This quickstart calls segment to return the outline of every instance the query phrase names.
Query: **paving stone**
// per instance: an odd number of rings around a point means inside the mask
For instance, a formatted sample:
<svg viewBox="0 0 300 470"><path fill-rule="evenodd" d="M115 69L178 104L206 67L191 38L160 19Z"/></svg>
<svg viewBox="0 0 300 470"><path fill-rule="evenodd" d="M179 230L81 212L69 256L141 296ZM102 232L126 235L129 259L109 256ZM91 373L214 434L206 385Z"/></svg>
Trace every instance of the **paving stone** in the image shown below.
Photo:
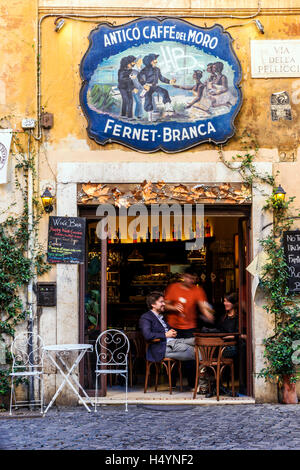
<svg viewBox="0 0 300 470"><path fill-rule="evenodd" d="M52 408L43 419L34 419L30 416L13 420L2 417L0 421L0 449L33 449L66 449L99 450L103 449L128 450L176 450L197 450L262 449L300 449L300 435L298 423L300 422L300 405L268 405L222 405L207 407L196 407L176 413L176 408L170 412L149 410L136 406L129 406L128 414L119 406L99 407L98 412L87 413L85 409L80 407L68 408Z"/></svg>

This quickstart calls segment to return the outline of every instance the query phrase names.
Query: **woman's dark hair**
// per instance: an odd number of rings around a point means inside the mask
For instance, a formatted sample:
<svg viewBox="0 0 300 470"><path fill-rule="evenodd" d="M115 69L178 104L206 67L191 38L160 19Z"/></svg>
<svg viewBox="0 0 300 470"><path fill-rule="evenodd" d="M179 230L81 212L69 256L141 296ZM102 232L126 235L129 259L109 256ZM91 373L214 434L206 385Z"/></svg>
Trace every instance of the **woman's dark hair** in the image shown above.
<svg viewBox="0 0 300 470"><path fill-rule="evenodd" d="M233 309L237 312L238 308L238 297L237 293L233 292L232 293L226 294L224 297L224 299L226 299L233 305Z"/></svg>
<svg viewBox="0 0 300 470"><path fill-rule="evenodd" d="M197 80L201 79L203 74L202 71L198 70L194 70L194 74L195 74Z"/></svg>
<svg viewBox="0 0 300 470"><path fill-rule="evenodd" d="M147 295L146 299L146 303L148 308L151 309L153 305L160 297L164 297L164 295L162 292L158 291L154 291Z"/></svg>
<svg viewBox="0 0 300 470"><path fill-rule="evenodd" d="M217 71L217 72L221 73L223 69L224 66L222 62L215 62L215 64L214 64Z"/></svg>

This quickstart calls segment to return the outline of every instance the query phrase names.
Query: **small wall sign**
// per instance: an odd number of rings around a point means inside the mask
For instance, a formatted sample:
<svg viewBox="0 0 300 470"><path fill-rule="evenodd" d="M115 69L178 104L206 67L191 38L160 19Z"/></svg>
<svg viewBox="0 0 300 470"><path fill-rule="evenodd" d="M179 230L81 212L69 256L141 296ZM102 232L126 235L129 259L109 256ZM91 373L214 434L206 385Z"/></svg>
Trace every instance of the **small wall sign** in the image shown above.
<svg viewBox="0 0 300 470"><path fill-rule="evenodd" d="M37 306L56 306L56 283L54 282L41 282L37 283Z"/></svg>
<svg viewBox="0 0 300 470"><path fill-rule="evenodd" d="M224 143L235 134L234 120L240 108L242 97L239 85L241 78L241 66L232 47L232 37L219 24L209 28L201 28L185 21L169 18L162 20L150 18L143 18L120 26L112 26L104 22L91 32L89 48L81 62L81 74L83 81L80 97L82 108L88 121L88 136L100 144L117 142L143 152L153 152L159 150L173 153L184 150L203 142Z"/></svg>
<svg viewBox="0 0 300 470"><path fill-rule="evenodd" d="M300 40L251 40L251 76L254 78L300 77Z"/></svg>
<svg viewBox="0 0 300 470"><path fill-rule="evenodd" d="M292 120L291 108L289 96L288 92L284 91L280 92L272 93L271 98L271 117L272 121L276 121L281 119L286 120Z"/></svg>
<svg viewBox="0 0 300 470"><path fill-rule="evenodd" d="M288 231L284 232L283 237L284 250L286 262L288 266L289 276L288 284L290 292L300 292L300 229L295 231Z"/></svg>

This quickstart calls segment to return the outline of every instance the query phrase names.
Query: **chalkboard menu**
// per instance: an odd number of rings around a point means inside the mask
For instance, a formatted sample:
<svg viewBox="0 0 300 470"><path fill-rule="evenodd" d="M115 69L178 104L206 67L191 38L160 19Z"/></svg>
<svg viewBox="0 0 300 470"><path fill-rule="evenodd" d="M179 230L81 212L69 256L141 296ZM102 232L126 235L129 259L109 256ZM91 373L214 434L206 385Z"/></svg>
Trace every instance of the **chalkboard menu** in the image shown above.
<svg viewBox="0 0 300 470"><path fill-rule="evenodd" d="M288 265L289 275L288 285L291 292L300 292L300 230L294 231L286 231L283 235L284 251L287 264Z"/></svg>
<svg viewBox="0 0 300 470"><path fill-rule="evenodd" d="M86 220L83 218L73 217L69 217L49 216L48 243L47 259L49 263L84 264L85 246L85 224Z"/></svg>

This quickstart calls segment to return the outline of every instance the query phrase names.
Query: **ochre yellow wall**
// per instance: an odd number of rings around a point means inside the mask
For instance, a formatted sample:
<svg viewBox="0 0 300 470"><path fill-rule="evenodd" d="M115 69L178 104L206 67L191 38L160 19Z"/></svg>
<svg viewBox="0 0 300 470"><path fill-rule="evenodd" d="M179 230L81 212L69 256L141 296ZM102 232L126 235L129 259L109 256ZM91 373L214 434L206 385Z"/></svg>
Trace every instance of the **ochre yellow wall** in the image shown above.
<svg viewBox="0 0 300 470"><path fill-rule="evenodd" d="M23 117L35 117L36 111L36 38L37 6L37 0L29 0L23 1L13 0L7 1L1 0L0 3L0 54L1 58L0 75L0 118L10 115L10 121L14 129L21 129L20 122Z"/></svg>
<svg viewBox="0 0 300 470"><path fill-rule="evenodd" d="M237 132L227 145L226 149L240 149L239 135L245 128L256 138L261 149L276 149L280 153L285 151L288 158L297 151L299 136L299 112L300 78L264 79L252 79L250 68L250 39L300 39L300 4L299 0L291 2L262 2L263 12L259 17L265 28L265 34L261 36L253 23L240 27L228 29L234 39L233 46L242 65L243 77L241 84L243 95L243 105L235 121ZM58 34L54 32L53 17L44 20L42 24L41 79L42 104L45 110L54 114L54 128L45 134L50 154L50 162L56 170L56 160L53 150L66 150L66 160L71 159L70 150L81 149L86 154L89 149L104 152L114 149L118 151L110 155L115 159L153 159L154 155L134 153L122 146L113 144L102 147L87 137L86 128L87 123L80 108L79 95L81 84L79 65L88 47L88 35L96 25L92 23L69 20L63 30ZM41 8L40 17L46 13L69 11L72 4L82 7L78 9L73 8L74 13L79 11L88 14L95 14L95 1L87 1L27 0L23 2L12 0L8 2L0 0L1 26L0 117L10 115L10 122L14 129L19 129L22 117L36 117L36 58L37 50L36 31L38 4ZM286 89L290 96L296 98L295 103L291 100L293 120L272 122L270 114L270 94ZM211 159L210 154L198 155L205 150L214 150L214 145L202 144L189 151L170 157L179 160L191 158ZM250 20L227 19L188 19L191 23L210 26L216 23L222 24L225 28L233 24L245 23ZM240 2L240 10L230 10L226 13L245 15L242 8L248 7L255 11L256 1ZM206 8L212 8L214 3L219 10L221 5L227 8L233 7L232 2L216 2L205 3ZM182 1L172 2L182 8L196 8L193 2ZM290 15L283 11L284 6L292 6L299 11L298 15ZM281 6L282 14L271 14L267 8ZM125 23L133 18L109 18L117 24ZM171 158L163 153L156 154L156 158ZM99 159L98 151L96 156L89 154L89 160ZM195 14L199 14L199 7L204 6L197 3ZM135 6L142 6L144 2L136 1ZM50 170L41 166L41 170L46 173ZM100 4L106 7L108 2ZM127 10L130 2L126 2Z"/></svg>
<svg viewBox="0 0 300 470"><path fill-rule="evenodd" d="M0 128L11 128L16 131L21 129L21 133L15 134L21 147L27 151L27 136L22 132L21 123L22 119L28 117L36 118L36 26L38 11L37 0L28 0L24 1L14 0L6 1L0 0L0 56L1 60L0 71ZM22 206L22 202L15 191L14 176L14 168L16 160L11 151L8 164L8 184L0 184L0 220L6 216L7 212L2 212L10 206L10 215L17 214ZM16 146L12 143L11 150L17 152Z"/></svg>
<svg viewBox="0 0 300 470"><path fill-rule="evenodd" d="M207 144L200 145L188 151L172 155L161 152L150 154L139 153L115 144L102 147L88 138L86 130L87 122L80 108L79 95L81 84L79 65L89 45L88 35L97 24L67 20L64 29L59 33L54 33L55 14L71 13L92 14L103 13L103 20L115 21L116 26L131 20L137 15L149 14L163 16L176 14L199 26L209 26L218 23L226 27L235 24L248 23L249 19L220 18L216 19L188 18L184 15L198 15L202 12L242 16L255 14L258 4L257 0L245 0L237 2L232 0L156 0L147 5L141 0L102 0L85 0L0 0L0 118L7 116L6 121L0 121L2 126L21 130L21 119L27 117L37 117L37 20L46 14L53 14L42 22L41 76L41 102L44 110L54 114L54 128L44 132L42 142L35 145L39 148L38 175L41 182L49 181L55 183L58 162L138 161L149 162L218 161L218 153L215 146ZM260 161L274 162L273 171L280 170L280 182L286 190L288 196L296 196L296 207L300 199L299 124L300 78L286 79L252 79L250 67L250 39L266 40L271 39L300 39L300 0L262 0L262 13L258 17L265 27L265 34L261 36L253 22L241 27L229 29L234 41L233 46L242 65L243 77L241 84L243 93L243 105L235 121L236 135L225 147L228 157L241 149L240 135L245 129L256 139L260 148L258 157ZM41 330L48 344L57 340L54 336L58 331L61 339L73 333L72 341L78 341L77 329L78 313L76 287L57 308L42 309ZM270 112L270 97L273 92L288 91L291 99L293 121L272 122ZM11 158L10 169L11 183L0 186L0 212L14 199L13 168L15 160ZM44 214L40 227L39 238L46 249L48 222L48 216ZM254 312L255 330L265 334L259 322L268 323L263 311ZM260 364L263 349L260 338L255 338L255 361ZM56 279L56 266L41 280ZM263 385L257 396L268 395ZM25 148L27 140L22 134L18 134ZM69 277L72 269L65 265L65 271ZM290 159L293 153L295 161L283 162L284 158ZM54 380L51 376L48 383L54 387ZM127 14L124 18L117 17L118 14Z"/></svg>
<svg viewBox="0 0 300 470"><path fill-rule="evenodd" d="M161 152L149 155L133 152L125 147L115 144L100 146L87 137L86 127L87 123L80 108L79 95L81 84L79 65L88 47L88 35L95 25L89 23L66 20L66 25L59 34L54 32L53 18L46 18L43 23L42 68L42 103L46 110L54 114L54 128L47 134L48 160L55 174L57 159L65 158L68 162L74 158L73 150L83 151L80 159L92 161L107 160L158 160L179 161L192 159L202 161L211 161L211 152L205 152L216 148L213 144L202 144L186 152L170 156ZM296 158L299 138L299 105L292 102L292 121L281 120L276 122L271 121L270 98L272 93L285 90L289 93L290 97L298 97L297 92L300 82L300 78L264 79L252 79L250 67L250 39L264 40L271 39L300 39L300 15L268 14L259 16L265 28L265 35L260 34L253 22L245 26L228 29L234 39L233 46L242 65L243 77L241 83L243 98L242 107L235 121L236 135L226 146L227 150L237 150L241 148L240 134L244 130L248 131L262 149L272 149L272 159L289 158ZM234 24L245 23L250 20L226 19L187 19L191 22L201 26L210 26L216 23L222 24L225 28ZM128 18L109 18L117 24L122 24L132 19ZM261 160L270 160L269 152L261 156ZM50 170L45 167L45 172Z"/></svg>
<svg viewBox="0 0 300 470"><path fill-rule="evenodd" d="M112 144L102 147L87 137L86 127L87 123L80 106L79 95L81 84L79 65L89 45L88 35L97 24L67 19L65 27L58 34L54 30L54 20L57 14L69 13L94 14L103 11L103 20L121 24L131 20L135 14L156 14L158 10L166 15L181 9L188 15L200 15L203 8L207 14L220 14L244 16L254 14L257 8L257 0L241 1L237 10L236 2L216 0L208 2L196 2L184 0L169 1L168 6L173 10L167 10L164 2L153 4L152 10L143 10L144 4L141 0L116 2L112 11L107 0L99 4L98 0L29 0L25 2L0 0L1 23L0 117L8 116L7 120L0 123L5 127L11 127L15 130L21 129L21 120L25 117L36 117L37 87L37 20L45 15L53 15L42 20L41 79L41 103L44 110L54 114L54 127L49 131L45 131L41 145L37 144L40 149L38 167L40 180L56 181L57 163L64 161L86 161L90 162L105 161L166 161L171 163L178 161L217 161L218 155L215 145L203 144L188 151L172 155L159 152L152 154L139 153L117 144ZM300 39L300 0L272 1L263 0L261 13L258 17L265 27L265 35L260 34L253 23L228 29L234 39L233 46L242 66L243 76L241 84L243 95L243 104L235 122L236 134L225 147L228 156L241 149L240 135L245 129L256 139L260 148L258 159L262 161L274 161L274 171L280 170L280 180L289 195L296 195L296 206L300 196L298 177L300 167L299 158L300 78L252 79L250 67L250 39L266 40L271 39ZM291 99L292 121L283 120L272 122L270 112L270 94L286 89ZM218 18L214 19L186 18L189 22L202 26L218 23L224 26L247 23L250 19ZM1 207L6 206L13 192L13 184L0 187ZM41 229L41 237L46 240L46 219ZM26 147L26 138L19 134L20 139ZM116 15L129 15L122 19ZM12 162L10 166L11 178L13 170Z"/></svg>

